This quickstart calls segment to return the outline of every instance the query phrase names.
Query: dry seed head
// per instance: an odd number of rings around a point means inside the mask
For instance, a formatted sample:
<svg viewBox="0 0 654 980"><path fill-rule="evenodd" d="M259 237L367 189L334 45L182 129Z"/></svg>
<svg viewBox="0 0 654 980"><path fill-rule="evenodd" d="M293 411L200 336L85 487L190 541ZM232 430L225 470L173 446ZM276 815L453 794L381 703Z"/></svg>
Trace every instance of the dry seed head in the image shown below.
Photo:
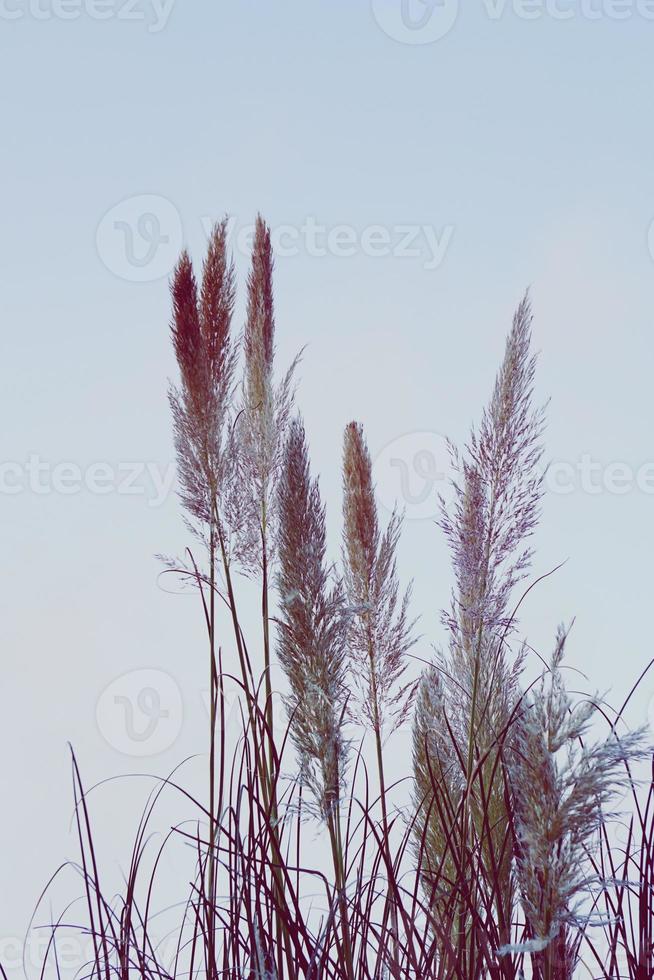
<svg viewBox="0 0 654 980"><path fill-rule="evenodd" d="M305 434L301 420L297 418L290 423L279 486L279 566L278 585L281 599L278 657L289 681L291 693L286 700L291 726L291 735L299 756L302 779L311 790L321 816L326 819L338 806L347 762L347 747L343 732L347 690L345 678L345 627L342 592L339 583L330 585L330 572L326 564L325 510L321 500L317 480L311 480Z"/></svg>
<svg viewBox="0 0 654 980"><path fill-rule="evenodd" d="M413 699L415 685L404 681L408 652L415 641L413 634L414 624L408 617L410 588L400 596L396 563L396 554L401 528L401 518L394 512L385 531L380 533L372 477L371 460L360 423L352 422L345 428L343 464L344 515L343 536L343 555L349 616L348 642L357 691L357 709L372 729L381 735L387 723L391 730L403 723Z"/></svg>
<svg viewBox="0 0 654 980"><path fill-rule="evenodd" d="M372 463L361 425L353 421L345 428L343 464L344 514L344 540L352 575L361 594L361 603L365 602L371 583L379 540L377 512L372 479Z"/></svg>
<svg viewBox="0 0 654 980"><path fill-rule="evenodd" d="M247 317L244 338L246 362L246 388L248 402L253 409L258 406L261 413L265 412L270 395L274 354L274 344L273 257L269 229L259 214L256 220L253 250L248 285Z"/></svg>
<svg viewBox="0 0 654 980"><path fill-rule="evenodd" d="M256 224L252 261L248 284L247 318L244 334L245 363L242 407L238 415L236 438L238 445L238 479L231 509L241 517L236 550L244 571L249 572L260 570L262 566L262 550L265 546L267 564L273 560L278 526L276 514L277 495L276 490L283 458L285 436L294 400L293 380L297 357L279 384L275 385L273 374L274 348L273 259L269 228L259 215Z"/></svg>
<svg viewBox="0 0 654 980"><path fill-rule="evenodd" d="M236 356L229 338L234 300L234 272L226 248L226 222L220 222L212 231L204 264L200 298L191 261L187 252L183 252L174 273L171 288L173 305L172 338L180 373L180 386L171 386L169 396L172 412L182 501L186 509L199 525L191 527L202 535L205 526L213 524L219 497L224 491L233 467L233 456L228 435L228 415L233 392L233 378Z"/></svg>

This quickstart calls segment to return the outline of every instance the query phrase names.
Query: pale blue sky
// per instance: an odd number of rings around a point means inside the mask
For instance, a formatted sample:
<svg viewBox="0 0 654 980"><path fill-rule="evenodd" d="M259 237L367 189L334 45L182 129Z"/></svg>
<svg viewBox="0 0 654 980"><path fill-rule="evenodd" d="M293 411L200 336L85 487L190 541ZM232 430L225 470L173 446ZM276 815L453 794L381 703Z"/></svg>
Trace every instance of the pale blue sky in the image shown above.
<svg viewBox="0 0 654 980"><path fill-rule="evenodd" d="M163 473L172 457L165 379L174 372L168 340L167 254L185 242L201 260L207 220L229 212L238 228L250 225L258 209L298 247L277 266L278 353L281 366L306 343L299 397L338 544L341 427L353 416L365 424L374 457L405 433L438 432L460 440L488 397L514 306L528 284L533 288L539 397L551 397L546 455L557 462L627 463L632 473L654 460L652 394L654 268L647 237L654 214L653 21L644 15L646 4L610 2L546 4L539 19L525 19L523 7L470 1L446 36L429 44L402 43L398 2L229 4L176 0L166 20L158 7L109 2L100 21L90 0L68 0L74 19L62 19L56 0L4 0L0 5L0 73L2 77L1 412L4 419L1 460L15 482L30 455L49 466L151 462ZM0 937L5 944L24 929L37 893L62 856L73 856L66 740L74 742L89 783L120 771L165 771L186 755L204 750L204 650L196 603L166 595L158 588L155 552L181 552L186 539L174 493L156 508L146 493L36 493L26 483L20 493L2 493L0 765ZM568 565L539 589L525 608L525 630L536 647L547 648L558 621L577 617L570 658L617 701L653 654L647 621L651 604L654 494L635 486L626 493L588 493L578 485L547 499L535 570L542 573L567 557ZM159 668L175 679L185 715L173 743L153 759L126 757L103 736L95 708L108 683L136 668ZM450 595L447 558L439 532L429 520L409 520L402 545L401 574L415 578L415 612L422 615L423 655L443 637L437 614ZM307 238L307 221L328 230L342 224L353 255L317 254ZM146 215L142 233L169 236L150 264L139 265L149 245L123 225ZM106 849L116 864L130 834L116 830ZM415 255L400 255L400 226L413 227ZM654 678L635 704L633 721L645 720ZM435 269L428 243L437 240L445 250ZM236 256L241 286L248 264L240 248ZM129 234L134 236L135 265L124 250Z"/></svg>

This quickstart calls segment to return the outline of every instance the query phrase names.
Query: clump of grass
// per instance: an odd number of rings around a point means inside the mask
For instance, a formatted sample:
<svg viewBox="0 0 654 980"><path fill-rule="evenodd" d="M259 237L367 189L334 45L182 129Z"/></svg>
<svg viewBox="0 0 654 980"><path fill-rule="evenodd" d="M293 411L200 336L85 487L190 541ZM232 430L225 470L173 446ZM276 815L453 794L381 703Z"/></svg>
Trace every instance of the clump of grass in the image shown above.
<svg viewBox="0 0 654 980"><path fill-rule="evenodd" d="M42 975L60 975L56 944L62 928L76 927L91 938L91 958L80 974L99 980L180 980L184 977L313 980L380 980L389 976L419 980L519 980L528 964L537 980L571 980L585 950L606 979L654 977L651 887L654 864L654 779L641 800L632 768L642 753L641 733L618 737L619 711L605 740L587 744L595 702L574 704L562 681L563 631L548 669L530 690L524 682L525 646L517 641L518 586L531 571L530 539L541 510L543 411L532 404L535 363L530 347L531 308L527 296L516 311L490 403L462 452L452 451L456 471L455 502L440 520L452 558L454 589L441 650L416 680L408 659L415 639L409 591L400 589L396 555L402 523L397 512L382 529L375 499L371 459L361 424L348 424L344 436L342 569L328 559L325 507L311 472L305 427L294 411L294 363L279 383L275 380L273 262L269 228L257 218L242 344L232 338L235 280L224 221L211 232L199 289L189 255L183 253L172 278L172 338L180 376L170 393L182 506L196 545L174 567L196 585L207 631L211 699L207 802L187 792L178 771L157 781L138 827L124 890L108 899L92 829L90 799L73 756L73 777L80 862L71 866L83 883L84 913L78 922L68 913L52 923ZM174 929L173 953L165 956L154 932L158 872L164 853L177 843L191 859L190 886ZM392 809L384 762L389 736L411 716L414 753L405 770L414 787L401 821ZM162 792L176 793L190 812L154 850L149 826ZM243 629L240 573L260 587L262 653L257 657ZM615 846L611 802L626 787L635 804L622 851ZM272 680L276 621L276 655L286 677L286 727L275 730ZM240 686L242 730L236 740L227 733L225 680ZM373 741L377 773L371 789L363 752L353 746L362 737ZM330 862L316 859L315 832L327 834ZM592 937L594 919L605 938L604 948ZM234 676L224 667L227 658L237 664Z"/></svg>
<svg viewBox="0 0 654 980"><path fill-rule="evenodd" d="M643 732L631 732L620 738L614 735L589 745L585 744L596 707L592 698L574 705L564 685L562 669L567 633L560 627L549 666L530 695L524 699L514 730L508 767L514 832L516 868L530 949L534 951L535 975L546 980L562 980L573 975L579 949L579 933L573 928L586 920L589 892L598 880L587 857L593 839L600 831L610 803L620 791L625 763L636 761L643 753Z"/></svg>

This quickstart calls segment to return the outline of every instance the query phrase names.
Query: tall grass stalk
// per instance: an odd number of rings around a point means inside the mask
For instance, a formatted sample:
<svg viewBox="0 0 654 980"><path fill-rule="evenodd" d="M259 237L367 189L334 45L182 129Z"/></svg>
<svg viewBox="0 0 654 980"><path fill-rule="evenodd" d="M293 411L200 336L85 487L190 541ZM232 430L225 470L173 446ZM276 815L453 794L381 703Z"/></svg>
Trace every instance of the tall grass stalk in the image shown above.
<svg viewBox="0 0 654 980"><path fill-rule="evenodd" d="M407 654L415 641L412 635L414 625L408 618L410 588L400 597L396 563L396 551L401 528L401 519L395 511L385 532L380 531L372 477L372 463L361 425L352 421L345 430L343 461L344 518L343 525L343 549L349 620L348 643L356 686L353 691L354 706L371 728L374 737L381 808L384 849L389 880L393 877L386 781L383 756L384 735L391 733L402 724L410 711L416 683L406 682ZM394 933L397 934L397 913L392 890L389 886L389 904ZM394 974L398 971L397 955L394 962Z"/></svg>

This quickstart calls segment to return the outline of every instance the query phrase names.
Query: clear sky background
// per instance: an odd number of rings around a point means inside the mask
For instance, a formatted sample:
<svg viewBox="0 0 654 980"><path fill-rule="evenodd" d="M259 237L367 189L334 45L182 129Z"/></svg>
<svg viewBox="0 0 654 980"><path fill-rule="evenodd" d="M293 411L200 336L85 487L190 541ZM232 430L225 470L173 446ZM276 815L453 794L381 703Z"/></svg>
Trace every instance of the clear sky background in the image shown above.
<svg viewBox="0 0 654 980"><path fill-rule="evenodd" d="M329 512L334 558L339 554L341 434L351 417L366 426L383 502L403 493L408 517L399 557L402 577L415 580L414 613L422 615L420 657L444 639L438 615L452 587L447 554L431 508L420 501L442 447L438 433L462 441L488 398L514 307L530 284L534 303L539 399L551 397L546 447L565 492L548 493L534 573L568 562L532 594L524 607L524 632L537 650L548 652L557 622L576 619L569 660L617 704L653 655L650 621L654 535L654 448L652 400L654 265L647 238L654 214L653 13L645 0L563 0L524 4L468 0L465 7L393 0L350 2L215 3L175 0L171 8L113 0L0 0L0 71L2 82L0 365L2 580L0 597L0 956L11 960L42 886L61 860L75 855L67 742L75 746L87 783L129 772L165 773L184 757L206 750L205 649L197 599L168 594L154 554L180 554L188 541L174 491L160 495L153 476L168 480L173 455L165 386L174 369L168 335L168 273L182 243L201 261L209 221L230 214L240 287L247 273L246 232L260 208L277 235L277 349L280 368L305 344L299 396ZM110 868L124 867L144 785L132 780L102 788L96 819ZM148 732L152 704L137 697L152 687L168 715L140 742L125 729L129 703L136 733ZM632 723L647 721L653 677L633 702ZM406 735L391 750L401 771L406 759Z"/></svg>

